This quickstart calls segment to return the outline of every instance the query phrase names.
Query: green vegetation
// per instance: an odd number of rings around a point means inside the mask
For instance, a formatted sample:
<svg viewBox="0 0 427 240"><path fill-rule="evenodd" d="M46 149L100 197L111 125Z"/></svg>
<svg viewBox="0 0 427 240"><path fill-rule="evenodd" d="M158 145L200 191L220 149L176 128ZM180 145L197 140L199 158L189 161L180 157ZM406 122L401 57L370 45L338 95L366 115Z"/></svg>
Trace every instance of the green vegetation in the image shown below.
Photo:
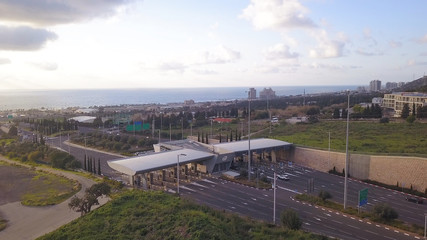
<svg viewBox="0 0 427 240"><path fill-rule="evenodd" d="M0 231L1 231L5 229L7 225L7 221L3 219L0 217Z"/></svg>
<svg viewBox="0 0 427 240"><path fill-rule="evenodd" d="M372 221L380 223L411 232L421 235L423 234L424 228L421 226L415 224L409 225L402 221L397 219L398 213L393 209L386 205L376 205L372 212L367 212L361 211L359 214L358 210L350 207L344 209L342 204L327 200L324 201L319 197L314 196L306 194L300 194L295 197L298 200L308 202L312 204L322 206L351 215L356 216L362 218L367 218Z"/></svg>
<svg viewBox="0 0 427 240"><path fill-rule="evenodd" d="M281 221L284 227L285 227L292 230L298 230L301 228L302 224L302 222L299 217L296 211L295 211L291 209L286 209L288 210L284 210L281 214Z"/></svg>
<svg viewBox="0 0 427 240"><path fill-rule="evenodd" d="M159 192L128 191L103 206L68 224L38 239L47 239L51 240L56 239L171 239L294 239L327 239L324 237L300 231L294 231L241 217L234 214L225 213L206 206L198 205L178 197Z"/></svg>
<svg viewBox="0 0 427 240"><path fill-rule="evenodd" d="M97 205L99 205L98 198L99 197L105 195L109 195L111 191L111 187L105 182L101 182L103 183L99 183L92 185L88 190L87 188L84 197L80 198L76 196L73 197L69 203L69 208L76 211L77 212L81 212L82 216L87 213L91 211L92 206Z"/></svg>
<svg viewBox="0 0 427 240"><path fill-rule="evenodd" d="M69 154L50 147L41 143L37 143L29 142L20 143L15 141L10 141L7 139L1 141L6 143L3 148L0 148L0 154L6 156L10 159L22 162L29 164L46 164L50 165L55 168L68 169L73 169L80 168L81 164L71 155Z"/></svg>
<svg viewBox="0 0 427 240"><path fill-rule="evenodd" d="M22 197L21 203L24 205L33 206L39 206L54 205L60 203L69 198L76 193L81 189L81 185L76 181L71 180L66 178L51 174L46 173L41 171L36 171L34 176L30 182L29 192L25 193Z"/></svg>
<svg viewBox="0 0 427 240"><path fill-rule="evenodd" d="M349 151L352 152L372 154L403 155L414 155L427 156L427 141L425 138L427 131L427 123L414 122L413 124L392 122L384 124L377 122L371 122L351 121L349 127ZM307 146L317 148L328 149L328 133L331 132L331 151L345 151L346 121L322 121L314 124L297 124L293 125L285 124L278 126L273 137L277 139L293 143L297 145Z"/></svg>

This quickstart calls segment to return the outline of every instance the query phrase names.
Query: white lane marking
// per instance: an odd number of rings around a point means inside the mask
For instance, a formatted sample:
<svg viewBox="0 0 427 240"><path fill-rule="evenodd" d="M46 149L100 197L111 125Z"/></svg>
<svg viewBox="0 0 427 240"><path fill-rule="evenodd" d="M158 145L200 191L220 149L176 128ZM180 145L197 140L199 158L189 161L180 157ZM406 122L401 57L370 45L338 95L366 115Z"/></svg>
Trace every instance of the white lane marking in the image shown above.
<svg viewBox="0 0 427 240"><path fill-rule="evenodd" d="M417 236L415 236L416 239L421 239Z"/></svg>
<svg viewBox="0 0 427 240"><path fill-rule="evenodd" d="M258 200L257 199L252 197L251 199L254 201Z"/></svg>
<svg viewBox="0 0 427 240"><path fill-rule="evenodd" d="M376 227L380 227L380 225L376 224Z"/></svg>
<svg viewBox="0 0 427 240"><path fill-rule="evenodd" d="M395 230L394 231L394 232L399 233L399 231Z"/></svg>
<svg viewBox="0 0 427 240"><path fill-rule="evenodd" d="M207 188L209 188L205 186L197 183L196 182L192 182L191 184L199 187Z"/></svg>
<svg viewBox="0 0 427 240"><path fill-rule="evenodd" d="M241 202L245 205L247 205L249 204L245 202Z"/></svg>
<svg viewBox="0 0 427 240"><path fill-rule="evenodd" d="M303 224L309 225L310 225L310 224L306 222Z"/></svg>
<svg viewBox="0 0 427 240"><path fill-rule="evenodd" d="M321 221L321 219L316 217L313 218L317 220L317 221Z"/></svg>
<svg viewBox="0 0 427 240"><path fill-rule="evenodd" d="M265 197L270 197L268 195L264 194Z"/></svg>
<svg viewBox="0 0 427 240"><path fill-rule="evenodd" d="M390 228L386 227L385 228L386 230L390 230Z"/></svg>
<svg viewBox="0 0 427 240"><path fill-rule="evenodd" d="M324 214L330 217L331 215L326 213Z"/></svg>
<svg viewBox="0 0 427 240"><path fill-rule="evenodd" d="M342 214L342 216L347 218L347 215Z"/></svg>
<svg viewBox="0 0 427 240"><path fill-rule="evenodd" d="M279 186L277 186L278 188L284 190L299 194L301 192L299 192L295 190L293 190Z"/></svg>
<svg viewBox="0 0 427 240"><path fill-rule="evenodd" d="M348 226L356 229L360 229L361 228L351 225L346 225Z"/></svg>
<svg viewBox="0 0 427 240"><path fill-rule="evenodd" d="M184 186L180 186L181 189L184 189L189 191L196 192L195 190L189 188Z"/></svg>
<svg viewBox="0 0 427 240"><path fill-rule="evenodd" d="M355 220L355 218L353 217L350 218L353 220Z"/></svg>
<svg viewBox="0 0 427 240"><path fill-rule="evenodd" d="M372 223L371 222L367 222L367 224L371 225Z"/></svg>
<svg viewBox="0 0 427 240"><path fill-rule="evenodd" d="M214 182L207 179L203 179L203 181L213 184L218 184Z"/></svg>
<svg viewBox="0 0 427 240"><path fill-rule="evenodd" d="M404 234L404 235L409 236L409 234L405 233Z"/></svg>
<svg viewBox="0 0 427 240"><path fill-rule="evenodd" d="M234 206L230 206L230 208L235 209L235 207Z"/></svg>

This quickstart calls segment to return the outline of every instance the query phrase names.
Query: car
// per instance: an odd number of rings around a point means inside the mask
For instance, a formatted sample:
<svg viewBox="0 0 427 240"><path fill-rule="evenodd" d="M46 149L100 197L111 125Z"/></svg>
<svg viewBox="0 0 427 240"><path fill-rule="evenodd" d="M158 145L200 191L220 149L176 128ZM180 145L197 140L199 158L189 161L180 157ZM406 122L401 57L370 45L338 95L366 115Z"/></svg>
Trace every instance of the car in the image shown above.
<svg viewBox="0 0 427 240"><path fill-rule="evenodd" d="M289 175L277 175L278 178L285 181L289 181L290 180L288 176Z"/></svg>
<svg viewBox="0 0 427 240"><path fill-rule="evenodd" d="M407 201L419 204L423 204L423 200L422 198L412 197L406 197L406 199Z"/></svg>

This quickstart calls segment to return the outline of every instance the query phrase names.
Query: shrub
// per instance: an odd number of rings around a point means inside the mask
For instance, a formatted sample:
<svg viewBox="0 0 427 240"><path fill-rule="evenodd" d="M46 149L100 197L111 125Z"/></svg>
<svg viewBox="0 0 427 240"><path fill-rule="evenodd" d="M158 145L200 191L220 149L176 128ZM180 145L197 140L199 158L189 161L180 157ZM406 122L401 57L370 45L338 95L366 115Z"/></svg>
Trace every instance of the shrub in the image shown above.
<svg viewBox="0 0 427 240"><path fill-rule="evenodd" d="M286 209L288 210L284 210L281 214L281 221L284 227L293 230L297 230L301 228L302 224L302 222L299 217L296 211L295 211L291 209Z"/></svg>
<svg viewBox="0 0 427 240"><path fill-rule="evenodd" d="M384 117L380 119L380 123L389 123L389 118L385 117Z"/></svg>
<svg viewBox="0 0 427 240"><path fill-rule="evenodd" d="M322 201L326 201L324 200L328 199L332 198L332 195L328 192L324 190L321 190L318 195L318 197L322 199Z"/></svg>
<svg viewBox="0 0 427 240"><path fill-rule="evenodd" d="M398 213L391 207L387 204L385 203L379 203L375 205L373 209L373 214L377 217L386 220L390 220L398 218Z"/></svg>
<svg viewBox="0 0 427 240"><path fill-rule="evenodd" d="M414 115L411 115L407 117L406 120L408 123L413 123L416 119Z"/></svg>

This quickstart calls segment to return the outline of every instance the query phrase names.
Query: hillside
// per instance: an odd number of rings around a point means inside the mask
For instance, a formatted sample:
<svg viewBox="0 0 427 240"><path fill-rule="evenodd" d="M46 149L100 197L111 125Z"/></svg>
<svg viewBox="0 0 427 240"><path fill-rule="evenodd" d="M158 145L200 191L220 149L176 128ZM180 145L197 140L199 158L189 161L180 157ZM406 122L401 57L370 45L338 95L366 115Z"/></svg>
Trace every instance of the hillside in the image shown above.
<svg viewBox="0 0 427 240"><path fill-rule="evenodd" d="M407 91L416 92L427 92L427 76L425 76L423 77L418 79L407 83L401 87L397 88L392 91L396 92L403 92Z"/></svg>
<svg viewBox="0 0 427 240"><path fill-rule="evenodd" d="M206 206L197 205L186 200L161 192L128 191L100 208L38 239L154 239L278 239L327 239L324 237L300 231L289 231L282 228L219 211Z"/></svg>

